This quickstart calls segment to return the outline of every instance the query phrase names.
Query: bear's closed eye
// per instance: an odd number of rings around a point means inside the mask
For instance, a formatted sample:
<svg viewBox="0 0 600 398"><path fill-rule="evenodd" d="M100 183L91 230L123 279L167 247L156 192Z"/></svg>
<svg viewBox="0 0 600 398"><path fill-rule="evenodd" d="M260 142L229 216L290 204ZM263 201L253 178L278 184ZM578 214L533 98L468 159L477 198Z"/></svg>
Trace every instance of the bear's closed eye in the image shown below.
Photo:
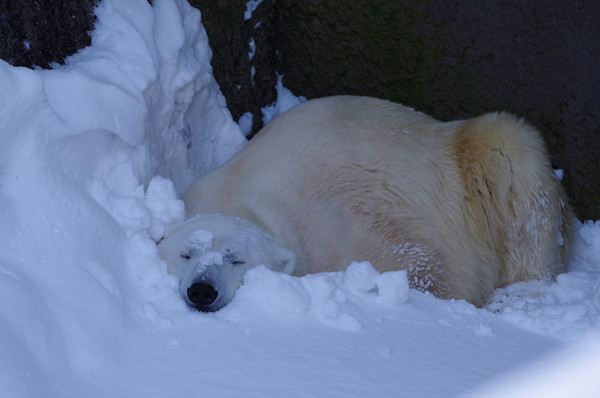
<svg viewBox="0 0 600 398"><path fill-rule="evenodd" d="M243 260L238 259L235 250L231 249L226 249L227 254L223 257L227 260L233 265L241 265L245 264L245 261Z"/></svg>

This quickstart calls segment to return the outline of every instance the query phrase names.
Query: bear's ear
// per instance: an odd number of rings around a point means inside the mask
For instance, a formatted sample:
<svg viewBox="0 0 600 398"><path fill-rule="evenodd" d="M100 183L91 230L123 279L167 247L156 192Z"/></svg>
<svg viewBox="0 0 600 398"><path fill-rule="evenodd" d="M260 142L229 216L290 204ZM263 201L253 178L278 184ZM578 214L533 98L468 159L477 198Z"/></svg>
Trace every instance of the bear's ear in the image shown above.
<svg viewBox="0 0 600 398"><path fill-rule="evenodd" d="M276 271L282 272L288 274L292 274L295 268L295 255L290 251L286 249L280 248L277 253L277 258Z"/></svg>

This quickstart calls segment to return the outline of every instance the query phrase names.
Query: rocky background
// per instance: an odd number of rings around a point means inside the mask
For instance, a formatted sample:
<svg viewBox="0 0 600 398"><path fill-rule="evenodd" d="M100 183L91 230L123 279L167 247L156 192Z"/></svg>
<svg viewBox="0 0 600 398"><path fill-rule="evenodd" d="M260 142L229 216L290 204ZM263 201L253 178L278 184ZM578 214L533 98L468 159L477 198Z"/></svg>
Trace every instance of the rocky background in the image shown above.
<svg viewBox="0 0 600 398"><path fill-rule="evenodd" d="M554 167L564 169L564 183L579 218L600 220L600 75L597 71L600 59L600 1L527 0L464 1L432 0L357 0L350 2L315 0L188 0L200 10L213 52L214 73L235 120L248 111L253 114L253 134L262 127L260 108L275 101L276 72L284 75L283 84L296 94L311 98L337 94L369 95L403 103L443 120L472 117L488 111L506 110L523 117L544 134ZM86 31L93 27L92 0L53 1L49 0L0 0L0 57L15 65L46 67L90 43Z"/></svg>
<svg viewBox="0 0 600 398"><path fill-rule="evenodd" d="M93 8L98 0L0 0L0 58L15 66L24 66L31 67L35 65L44 68L49 68L52 63L62 63L65 57L90 44L90 39L88 31L92 30L95 19Z"/></svg>

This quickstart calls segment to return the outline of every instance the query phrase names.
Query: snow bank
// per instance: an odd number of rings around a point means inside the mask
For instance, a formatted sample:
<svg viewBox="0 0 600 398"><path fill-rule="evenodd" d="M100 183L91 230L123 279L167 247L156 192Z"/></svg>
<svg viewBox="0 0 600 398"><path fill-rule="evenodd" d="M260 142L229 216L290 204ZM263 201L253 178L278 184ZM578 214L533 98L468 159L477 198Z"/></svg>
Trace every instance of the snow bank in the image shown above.
<svg viewBox="0 0 600 398"><path fill-rule="evenodd" d="M210 50L198 13L184 1L155 0L153 9L145 0L129 1L104 0L97 8L98 21L92 36L92 46L67 59L65 66L48 71L14 68L0 60L0 84L5 94L0 101L0 208L0 298L5 304L0 311L0 390L3 396L84 396L89 382L119 362L125 337L117 331L136 330L137 316L154 317L147 297L176 291L175 282L165 272L152 239L160 238L166 225L183 218L183 207L177 197L196 176L223 163L246 142L229 114L210 69Z"/></svg>
<svg viewBox="0 0 600 398"><path fill-rule="evenodd" d="M351 264L345 272L310 275L300 278L273 272L263 266L248 271L244 279L244 284L237 293L232 303L218 313L218 318L223 320L234 319L243 314L258 311L289 319L308 319L341 329L357 331L363 329L357 313L362 302L395 306L405 303L408 299L408 282L405 270L380 274L367 262Z"/></svg>
<svg viewBox="0 0 600 398"><path fill-rule="evenodd" d="M533 397L556 398L595 398L599 396L600 390L600 382L598 375L600 352L600 335L588 336L588 337L566 349L560 350L545 356L542 363L521 367L516 370L512 371L495 381L469 394L466 398L529 398Z"/></svg>
<svg viewBox="0 0 600 398"><path fill-rule="evenodd" d="M5 94L0 100L0 299L0 396L4 397L59 397L220 395L230 397L298 396L358 397L371 396L418 397L457 396L527 363L540 366L550 352L597 329L600 311L600 223L581 223L570 272L553 281L533 281L499 290L488 309L478 309L462 301L444 301L408 289L405 272L378 273L367 263L354 263L347 271L297 277L278 274L261 267L250 271L232 303L216 314L190 312L179 297L177 284L158 255L156 243L170 226L184 218L183 204L178 198L195 177L223 163L247 142L231 118L210 69L210 51L199 13L182 0L153 0L153 8L144 0L103 0L97 10L98 19L91 46L68 59L66 65L47 71L16 68L0 61L0 84ZM264 112L270 118L299 101L278 82L278 103ZM595 356L575 359L577 365L598 366Z"/></svg>

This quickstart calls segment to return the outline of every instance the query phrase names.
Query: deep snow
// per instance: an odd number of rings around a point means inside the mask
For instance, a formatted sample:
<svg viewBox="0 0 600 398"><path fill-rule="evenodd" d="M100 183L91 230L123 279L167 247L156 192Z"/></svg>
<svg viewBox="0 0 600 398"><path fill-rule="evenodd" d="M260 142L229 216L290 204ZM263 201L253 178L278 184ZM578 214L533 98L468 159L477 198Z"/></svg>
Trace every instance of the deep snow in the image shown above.
<svg viewBox="0 0 600 398"><path fill-rule="evenodd" d="M409 289L403 272L379 274L367 263L355 263L345 272L294 277L274 273L262 267L250 271L232 303L214 315L190 312L179 298L177 284L157 254L156 242L169 226L183 219L183 203L177 199L194 178L223 163L247 142L239 127L232 121L211 71L209 45L198 14L183 0L155 0L153 8L144 0L104 0L97 9L98 19L90 46L49 71L14 68L0 60L0 85L3 89L0 110L0 231L0 397L168 397L216 395L226 397L387 397L512 396L587 397L600 396L600 222L579 224L578 241L568 272L553 280L520 283L497 291L488 308L478 309L462 301L444 301ZM263 111L267 120L297 101L279 81L280 101Z"/></svg>

